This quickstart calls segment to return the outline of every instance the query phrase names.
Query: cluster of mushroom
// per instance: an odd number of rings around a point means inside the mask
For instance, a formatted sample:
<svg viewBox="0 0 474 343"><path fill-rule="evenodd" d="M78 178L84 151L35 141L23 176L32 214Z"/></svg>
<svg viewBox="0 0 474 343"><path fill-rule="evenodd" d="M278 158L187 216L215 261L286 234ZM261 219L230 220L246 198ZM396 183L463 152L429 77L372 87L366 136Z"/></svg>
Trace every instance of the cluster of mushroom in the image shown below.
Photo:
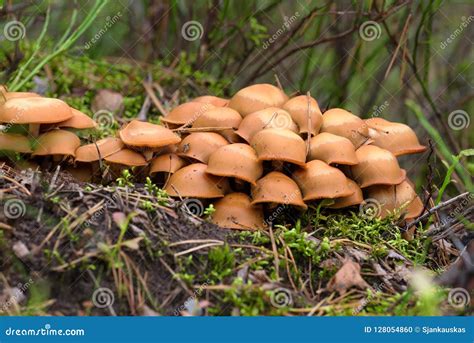
<svg viewBox="0 0 474 343"><path fill-rule="evenodd" d="M425 151L410 126L377 118L364 120L345 110L334 108L322 113L316 100L308 95L299 95L290 99L281 89L269 84L258 84L241 89L229 100L211 96L201 96L178 106L161 119L163 125L133 120L120 129L117 137L106 138L91 144L77 147L73 153L75 165L68 169L79 178L90 181L103 162L112 168L136 167L135 173L149 175L173 197L199 199L204 202L214 203L215 209L211 220L222 227L241 229L261 229L267 226L264 211L276 211L278 205L287 205L304 210L313 202L325 199L333 199L330 207L336 209L358 205L371 198L381 205L379 216L384 217L395 210L402 210L406 219L414 218L423 211L423 206L405 172L398 164L397 156ZM46 133L61 130L56 128Z"/></svg>
<svg viewBox="0 0 474 343"><path fill-rule="evenodd" d="M74 132L78 130L96 128L96 123L89 116L71 107L63 101L58 99L42 97L36 93L24 92L8 92L4 86L0 90L0 121L1 125L0 138L0 150L8 154L15 153L34 157L39 156L43 158L47 156L57 162L75 155L75 151L80 145L80 139Z"/></svg>

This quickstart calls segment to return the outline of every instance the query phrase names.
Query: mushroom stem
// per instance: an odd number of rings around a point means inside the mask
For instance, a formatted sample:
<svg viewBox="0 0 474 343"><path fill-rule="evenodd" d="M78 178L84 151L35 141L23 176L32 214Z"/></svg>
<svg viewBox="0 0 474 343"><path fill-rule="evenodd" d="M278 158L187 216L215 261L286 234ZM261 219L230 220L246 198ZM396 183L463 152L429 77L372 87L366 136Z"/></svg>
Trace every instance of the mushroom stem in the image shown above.
<svg viewBox="0 0 474 343"><path fill-rule="evenodd" d="M38 137L39 135L40 128L40 124L29 124L29 131L30 135L34 137Z"/></svg>

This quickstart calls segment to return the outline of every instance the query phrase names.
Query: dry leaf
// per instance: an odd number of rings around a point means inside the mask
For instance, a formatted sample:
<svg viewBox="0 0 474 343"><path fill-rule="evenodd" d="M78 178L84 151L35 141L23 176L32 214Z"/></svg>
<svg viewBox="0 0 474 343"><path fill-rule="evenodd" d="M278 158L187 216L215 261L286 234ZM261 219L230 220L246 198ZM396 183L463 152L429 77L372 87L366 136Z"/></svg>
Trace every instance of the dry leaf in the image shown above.
<svg viewBox="0 0 474 343"><path fill-rule="evenodd" d="M357 287L363 289L370 287L361 276L360 273L361 268L359 264L349 259L345 259L343 266L339 270L331 279L328 283L327 288L330 291L337 291L341 294L345 293L349 288L353 287Z"/></svg>

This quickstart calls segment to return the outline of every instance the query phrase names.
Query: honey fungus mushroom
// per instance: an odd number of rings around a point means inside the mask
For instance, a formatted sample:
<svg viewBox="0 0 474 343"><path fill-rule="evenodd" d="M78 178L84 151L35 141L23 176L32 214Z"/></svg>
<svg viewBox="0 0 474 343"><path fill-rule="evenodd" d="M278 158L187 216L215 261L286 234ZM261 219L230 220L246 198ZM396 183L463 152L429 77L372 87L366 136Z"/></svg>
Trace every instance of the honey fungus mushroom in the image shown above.
<svg viewBox="0 0 474 343"><path fill-rule="evenodd" d="M309 96L305 95L301 95L290 99L283 105L283 109L287 111L291 116L294 122L298 125L300 134L305 133L305 134L310 133L311 135L315 135L319 133L322 123L323 117L317 101L313 98Z"/></svg>
<svg viewBox="0 0 474 343"><path fill-rule="evenodd" d="M338 108L334 108L324 112L321 130L321 132L327 132L344 137L350 140L357 149L368 140L369 136L368 127L364 121L355 115L343 109Z"/></svg>
<svg viewBox="0 0 474 343"><path fill-rule="evenodd" d="M344 137L325 132L323 132L310 139L310 152L308 158L310 160L320 160L330 164L356 165L358 161L356 154L355 148L351 141Z"/></svg>
<svg viewBox="0 0 474 343"><path fill-rule="evenodd" d="M217 107L204 112L201 116L194 121L192 127L195 128L232 128L232 129L221 130L217 132L224 137L230 142L239 142L239 136L235 132L234 128L237 129L241 123L242 119L241 115L236 111L230 108L224 107Z"/></svg>
<svg viewBox="0 0 474 343"><path fill-rule="evenodd" d="M226 106L229 102L229 101L230 100L210 95L207 95L203 96L199 96L192 100L193 102L197 102L201 103L210 104L217 107L222 107Z"/></svg>
<svg viewBox="0 0 474 343"><path fill-rule="evenodd" d="M64 102L58 99L38 97L29 97L25 98L15 98L8 100L1 105L0 106L0 122L18 124L28 124L30 134L34 137L38 137L41 124L49 124L58 123L70 119L73 115L71 108Z"/></svg>
<svg viewBox="0 0 474 343"><path fill-rule="evenodd" d="M161 117L161 121L168 124L172 127L176 127L184 125L190 125L204 113L208 110L215 108L215 106L209 103L205 103L201 102L192 101L176 106L166 117Z"/></svg>
<svg viewBox="0 0 474 343"><path fill-rule="evenodd" d="M45 156L52 155L55 160L60 160L60 157L75 156L75 152L80 145L80 139L73 133L65 130L57 129L45 133L39 136L33 144L34 147L32 156Z"/></svg>
<svg viewBox="0 0 474 343"><path fill-rule="evenodd" d="M167 153L156 157L151 161L150 166L149 174L154 178L157 183L161 185L165 185L170 176L174 173L188 164L188 162L174 153Z"/></svg>
<svg viewBox="0 0 474 343"><path fill-rule="evenodd" d="M107 162L109 173L109 178L114 179L120 176L123 170L132 167L143 167L147 165L147 161L143 155L133 150L126 148L124 148L118 151L103 158Z"/></svg>
<svg viewBox="0 0 474 343"><path fill-rule="evenodd" d="M166 192L173 197L185 197L208 198L219 198L224 197L225 193L229 187L227 179L211 175L206 173L207 165L202 163L195 163L190 165L186 166L172 174L165 187Z"/></svg>
<svg viewBox="0 0 474 343"><path fill-rule="evenodd" d="M219 200L215 204L215 211L212 215L211 221L215 224L223 228L252 230L255 229L264 229L265 226L262 207L259 205L252 205L250 197L246 194L242 193L232 193Z"/></svg>
<svg viewBox="0 0 474 343"><path fill-rule="evenodd" d="M294 180L280 172L274 171L268 174L257 181L256 185L251 187L252 205L264 203L270 204L272 207L276 204L291 205L299 207L303 209L307 209L307 205L304 203L300 189Z"/></svg>
<svg viewBox="0 0 474 343"><path fill-rule="evenodd" d="M27 153L31 153L32 151L30 142L28 138L24 136L19 134L9 133L4 133L0 132L0 152L8 152Z"/></svg>
<svg viewBox="0 0 474 343"><path fill-rule="evenodd" d="M293 163L304 167L306 158L306 145L303 139L297 134L289 130L283 129L265 129L255 134L250 143L257 153L259 160L277 161Z"/></svg>
<svg viewBox="0 0 474 343"><path fill-rule="evenodd" d="M423 204L408 180L406 180L397 185L377 185L367 188L367 198L376 201L380 207L380 213L376 213L382 218L384 218L395 211L401 211L401 213L405 219L412 219L418 217L423 211Z"/></svg>
<svg viewBox="0 0 474 343"><path fill-rule="evenodd" d="M280 107L287 101L288 97L281 89L269 84L256 84L244 88L238 91L231 99L228 105L228 107L236 110L244 117L254 112L270 107Z"/></svg>
<svg viewBox="0 0 474 343"><path fill-rule="evenodd" d="M88 129L97 127L97 123L91 118L87 115L77 109L71 108L72 112L72 117L64 121L55 124L55 126L60 127L65 127L79 129Z"/></svg>
<svg viewBox="0 0 474 343"><path fill-rule="evenodd" d="M369 128L369 135L373 142L372 144L392 152L396 156L418 153L425 151L427 148L419 143L419 141L414 131L407 125L400 123L391 122L381 118L373 118L365 120L365 121Z"/></svg>
<svg viewBox="0 0 474 343"><path fill-rule="evenodd" d="M259 160L256 153L253 148L246 144L237 143L223 146L218 149L210 155L206 172L213 175L220 176L231 177L248 182L255 185L256 180L260 178L263 172L262 164Z"/></svg>
<svg viewBox="0 0 474 343"><path fill-rule="evenodd" d="M294 132L298 132L298 128L296 124L292 119L290 114L284 110L275 107L271 107L250 114L244 118L240 124L236 134L246 141L249 142L257 132L267 128L273 128L288 129Z"/></svg>
<svg viewBox="0 0 474 343"><path fill-rule="evenodd" d="M207 163L210 155L219 148L228 144L229 144L225 138L218 134L213 132L196 132L192 133L183 139L179 145L177 155L181 157L185 157L203 163Z"/></svg>
<svg viewBox="0 0 474 343"><path fill-rule="evenodd" d="M333 209L338 209L352 206L361 204L363 201L363 194L361 189L357 184L357 183L350 179L347 179L348 184L348 188L352 191L353 191L353 194L346 196L334 199L334 203L332 205L328 206Z"/></svg>
<svg viewBox="0 0 474 343"><path fill-rule="evenodd" d="M314 160L306 163L306 168L301 168L293 173L293 178L301 189L304 197L303 200L308 201L320 199L331 199L345 197L352 195L354 192L349 186L346 176L338 169L330 166L324 162L318 160Z"/></svg>
<svg viewBox="0 0 474 343"><path fill-rule="evenodd" d="M133 120L122 129L119 133L121 139L128 148L142 152L147 160L151 159L154 151L165 146L176 144L180 142L181 138L176 135L170 130L162 126L146 122L135 120Z"/></svg>
<svg viewBox="0 0 474 343"><path fill-rule="evenodd" d="M118 138L113 137L109 137L97 141L97 142L85 145L78 147L75 153L75 161L80 162L94 162L109 156L123 149L124 145L122 141Z"/></svg>
<svg viewBox="0 0 474 343"><path fill-rule="evenodd" d="M351 167L351 171L354 178L358 183L361 188L364 188L373 185L393 185L401 183L405 179L405 174L401 169L395 156L389 151L373 145L365 145L356 150L356 155L359 162L358 164Z"/></svg>

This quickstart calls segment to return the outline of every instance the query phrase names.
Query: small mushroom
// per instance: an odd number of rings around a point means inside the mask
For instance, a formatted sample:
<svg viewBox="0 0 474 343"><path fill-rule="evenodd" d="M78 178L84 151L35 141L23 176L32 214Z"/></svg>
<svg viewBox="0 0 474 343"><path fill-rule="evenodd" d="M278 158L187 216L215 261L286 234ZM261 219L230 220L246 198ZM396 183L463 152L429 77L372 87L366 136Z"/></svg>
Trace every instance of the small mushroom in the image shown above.
<svg viewBox="0 0 474 343"><path fill-rule="evenodd" d="M231 193L218 201L215 205L215 211L212 215L212 222L224 228L249 230L258 229L264 229L265 226L262 207L259 205L251 205L251 200L249 196L243 193Z"/></svg>
<svg viewBox="0 0 474 343"><path fill-rule="evenodd" d="M73 115L71 108L64 102L58 99L38 97L29 97L27 98L15 98L8 100L0 106L0 122L15 124L29 124L29 128L30 134L34 137L38 136L41 123L42 124L47 124L58 123L70 119Z"/></svg>
<svg viewBox="0 0 474 343"><path fill-rule="evenodd" d="M118 165L122 167L134 167L143 166L147 165L147 161L145 159L143 155L130 149L125 148L121 150L105 157L104 158L105 161L109 162L109 164L113 164Z"/></svg>
<svg viewBox="0 0 474 343"><path fill-rule="evenodd" d="M234 109L240 113L244 117L251 113L270 107L280 107L287 101L288 97L281 89L269 84L256 84L244 88L238 91L231 99L228 105L229 107Z"/></svg>
<svg viewBox="0 0 474 343"><path fill-rule="evenodd" d="M373 145L365 145L356 150L356 154L359 164L352 166L351 170L353 177L358 183L361 188L364 188L373 185L381 184L392 185L401 183L405 179L405 174L401 169L395 156L389 151Z"/></svg>
<svg viewBox="0 0 474 343"><path fill-rule="evenodd" d="M162 126L146 122L135 120L133 120L118 132L120 137L126 146L131 149L142 152L146 159L147 160L151 160L154 151L166 146L179 143L182 139L179 137L170 130Z"/></svg>
<svg viewBox="0 0 474 343"><path fill-rule="evenodd" d="M39 136L34 143L33 156L41 156L52 155L56 157L63 156L75 156L75 152L80 145L80 139L73 133L69 131L58 129L49 131Z"/></svg>
<svg viewBox="0 0 474 343"><path fill-rule="evenodd" d="M190 125L204 113L208 110L215 108L215 106L209 103L205 103L192 101L180 105L175 108L166 116L160 118L162 122L173 125L173 126Z"/></svg>
<svg viewBox="0 0 474 343"><path fill-rule="evenodd" d="M78 147L75 153L75 161L80 162L94 162L109 156L122 150L124 146L123 142L118 138L112 137L108 137L93 143Z"/></svg>
<svg viewBox="0 0 474 343"><path fill-rule="evenodd" d="M283 109L287 111L291 116L294 122L298 125L300 134L305 133L305 134L309 133L312 135L316 135L319 133L323 118L319 106L317 102L314 98L305 95L301 95L290 99L283 105ZM311 127L307 126L311 124Z"/></svg>
<svg viewBox="0 0 474 343"><path fill-rule="evenodd" d="M186 157L203 163L207 163L210 155L219 148L229 144L227 140L219 134L212 132L196 132L192 133L183 139L179 145L177 155L182 157Z"/></svg>
<svg viewBox="0 0 474 343"><path fill-rule="evenodd" d="M414 131L407 125L400 123L391 122L381 118L373 118L365 120L365 121L369 128L369 136L373 141L373 145L377 146L390 151L396 156L418 153L425 151L427 148L419 143L418 139Z"/></svg>
<svg viewBox="0 0 474 343"><path fill-rule="evenodd" d="M150 174L161 173L160 172L173 174L178 170L187 165L187 163L184 159L173 153L168 153L159 156L155 158L151 161L150 168Z"/></svg>
<svg viewBox="0 0 474 343"><path fill-rule="evenodd" d="M249 142L256 133L267 128L273 128L288 129L294 132L298 132L298 128L296 124L292 119L290 114L284 110L275 107L271 107L250 114L244 118L240 124L238 129L235 133L246 141Z"/></svg>
<svg viewBox="0 0 474 343"><path fill-rule="evenodd" d="M321 128L321 132L328 132L340 136L345 137L351 141L356 148L357 148L366 142L369 138L368 128L364 121L355 115L343 109L338 108L334 108L325 112L323 116L323 120Z"/></svg>
<svg viewBox="0 0 474 343"><path fill-rule="evenodd" d="M191 101L197 102L210 104L217 107L223 107L225 106L229 103L229 99L226 99L214 96L206 95L205 96L201 96L197 97Z"/></svg>
<svg viewBox="0 0 474 343"><path fill-rule="evenodd" d="M303 201L301 192L296 182L284 174L280 172L273 171L257 181L256 185L251 187L251 192L253 200L252 205L263 203L276 204L293 205L307 210L307 206Z"/></svg>
<svg viewBox="0 0 474 343"><path fill-rule="evenodd" d="M305 165L306 153L306 146L304 141L298 134L286 129L272 129L263 130L254 135L250 143L257 153L259 160L264 160L288 162L298 165L303 166Z"/></svg>
<svg viewBox="0 0 474 343"><path fill-rule="evenodd" d="M165 187L165 189L170 196L177 197L215 198L219 198L223 197L228 187L227 179L211 175L205 172L207 165L200 163L196 163L184 167L173 174L170 178Z"/></svg>
<svg viewBox="0 0 474 343"><path fill-rule="evenodd" d="M192 127L195 128L223 128L227 127L234 128L238 128L242 120L242 118L238 112L230 108L224 107L218 107L209 110L205 112L198 118L194 121ZM228 129L226 130L222 130L218 132L230 142L238 142L239 138L233 129Z"/></svg>
<svg viewBox="0 0 474 343"><path fill-rule="evenodd" d="M348 180L344 174L338 169L330 166L322 161L314 160L307 163L305 169L301 168L293 173L293 178L296 182L302 191L304 196L303 200L308 201L320 199L331 199L345 197L352 195L355 192L349 188Z"/></svg>
<svg viewBox="0 0 474 343"><path fill-rule="evenodd" d="M354 192L352 193L354 194L347 196L343 197L334 199L335 203L329 206L329 207L333 209L338 209L352 206L361 204L364 201L363 196L361 188L357 185L357 183L350 179L347 179L349 189Z"/></svg>
<svg viewBox="0 0 474 343"><path fill-rule="evenodd" d="M397 185L375 185L367 188L367 198L375 199L380 205L380 217L384 218L395 210L402 210L405 219L412 219L418 217L423 211L424 207L420 199L410 184L409 180L406 180Z"/></svg>
<svg viewBox="0 0 474 343"><path fill-rule="evenodd" d="M0 133L0 151L7 151L21 153L31 153L32 151L30 142L28 138L24 136L19 134L9 133Z"/></svg>
<svg viewBox="0 0 474 343"><path fill-rule="evenodd" d="M256 180L260 178L263 172L262 164L258 159L256 152L247 144L236 143L220 147L210 155L206 172L210 174L218 176L233 177L250 183L255 185Z"/></svg>
<svg viewBox="0 0 474 343"><path fill-rule="evenodd" d="M325 132L323 132L310 139L310 152L308 158L310 160L320 160L330 164L356 165L358 162L354 146L350 140L344 137Z"/></svg>
<svg viewBox="0 0 474 343"><path fill-rule="evenodd" d="M97 123L91 118L87 115L76 109L72 108L71 108L73 116L69 119L56 124L55 125L55 126L60 127L66 127L78 129L88 129L97 127Z"/></svg>

